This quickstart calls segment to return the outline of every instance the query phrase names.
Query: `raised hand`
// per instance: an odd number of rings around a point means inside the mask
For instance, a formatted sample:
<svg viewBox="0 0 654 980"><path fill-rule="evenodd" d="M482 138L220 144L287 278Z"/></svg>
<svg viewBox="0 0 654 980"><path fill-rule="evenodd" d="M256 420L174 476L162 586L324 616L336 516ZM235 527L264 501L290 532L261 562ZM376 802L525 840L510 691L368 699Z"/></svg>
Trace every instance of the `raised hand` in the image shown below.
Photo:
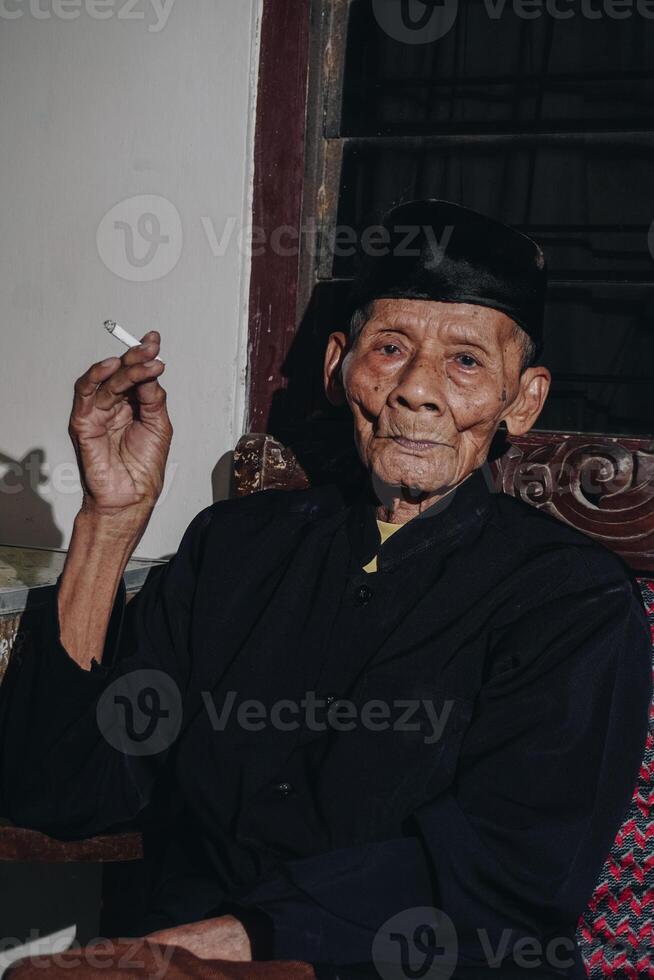
<svg viewBox="0 0 654 980"><path fill-rule="evenodd" d="M68 430L75 449L84 495L82 509L92 514L125 517L149 515L163 489L165 469L173 432L166 406L166 391L158 381L166 366L155 358L160 348L160 334L153 329L142 337L140 346L129 349L121 357L115 356L94 364L75 382L73 403Z"/></svg>

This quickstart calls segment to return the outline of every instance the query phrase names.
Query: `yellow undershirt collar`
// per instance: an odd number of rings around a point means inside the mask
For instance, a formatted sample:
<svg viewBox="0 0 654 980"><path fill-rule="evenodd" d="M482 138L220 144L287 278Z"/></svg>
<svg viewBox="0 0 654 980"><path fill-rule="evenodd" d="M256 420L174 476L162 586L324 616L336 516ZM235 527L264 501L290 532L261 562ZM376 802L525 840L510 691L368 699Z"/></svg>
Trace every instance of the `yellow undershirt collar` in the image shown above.
<svg viewBox="0 0 654 980"><path fill-rule="evenodd" d="M402 524L397 524L376 520L380 533L381 537L380 548L391 535L402 527ZM375 555L371 561L362 568L366 572L372 573L377 571L377 555Z"/></svg>

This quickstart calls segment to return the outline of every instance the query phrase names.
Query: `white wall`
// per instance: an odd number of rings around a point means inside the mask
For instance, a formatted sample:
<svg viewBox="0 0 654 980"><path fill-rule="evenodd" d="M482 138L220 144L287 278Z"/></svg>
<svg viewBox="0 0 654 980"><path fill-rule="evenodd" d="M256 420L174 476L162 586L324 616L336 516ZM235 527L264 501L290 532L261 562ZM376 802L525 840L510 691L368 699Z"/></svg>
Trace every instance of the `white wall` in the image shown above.
<svg viewBox="0 0 654 980"><path fill-rule="evenodd" d="M175 551L185 527L197 512L225 493L218 463L242 433L244 416L249 259L237 233L250 221L253 132L260 0L0 0L0 448L0 543L66 548L81 499L75 457L67 432L74 380L94 361L125 350L102 329L102 320L114 317L139 338L149 329L159 329L166 368L162 379L174 428L166 487L135 555L158 558ZM224 228L233 234L221 243Z"/></svg>

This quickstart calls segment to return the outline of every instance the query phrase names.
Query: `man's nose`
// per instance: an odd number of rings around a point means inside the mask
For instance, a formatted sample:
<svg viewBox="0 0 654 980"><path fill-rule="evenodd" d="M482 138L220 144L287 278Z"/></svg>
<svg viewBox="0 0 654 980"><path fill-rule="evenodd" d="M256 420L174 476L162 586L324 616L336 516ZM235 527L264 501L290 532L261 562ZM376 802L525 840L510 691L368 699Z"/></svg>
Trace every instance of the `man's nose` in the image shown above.
<svg viewBox="0 0 654 980"><path fill-rule="evenodd" d="M418 358L405 365L397 384L391 393L389 400L392 407L404 407L416 412L422 411L429 412L441 412L443 408L442 388L438 370L433 364L423 359Z"/></svg>

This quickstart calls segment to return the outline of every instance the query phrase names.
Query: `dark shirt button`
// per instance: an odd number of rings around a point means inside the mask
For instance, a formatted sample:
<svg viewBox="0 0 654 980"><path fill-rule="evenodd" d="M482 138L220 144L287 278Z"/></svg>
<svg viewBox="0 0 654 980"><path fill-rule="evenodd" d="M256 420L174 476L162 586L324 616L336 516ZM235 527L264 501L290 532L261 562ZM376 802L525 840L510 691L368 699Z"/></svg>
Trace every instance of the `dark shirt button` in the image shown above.
<svg viewBox="0 0 654 980"><path fill-rule="evenodd" d="M293 785L289 782L281 782L276 784L274 788L276 794L281 797L285 798L291 795L294 791Z"/></svg>
<svg viewBox="0 0 654 980"><path fill-rule="evenodd" d="M365 605L371 600L372 596L372 591L369 587L365 585L361 585L357 590L355 596L356 603L359 605Z"/></svg>

